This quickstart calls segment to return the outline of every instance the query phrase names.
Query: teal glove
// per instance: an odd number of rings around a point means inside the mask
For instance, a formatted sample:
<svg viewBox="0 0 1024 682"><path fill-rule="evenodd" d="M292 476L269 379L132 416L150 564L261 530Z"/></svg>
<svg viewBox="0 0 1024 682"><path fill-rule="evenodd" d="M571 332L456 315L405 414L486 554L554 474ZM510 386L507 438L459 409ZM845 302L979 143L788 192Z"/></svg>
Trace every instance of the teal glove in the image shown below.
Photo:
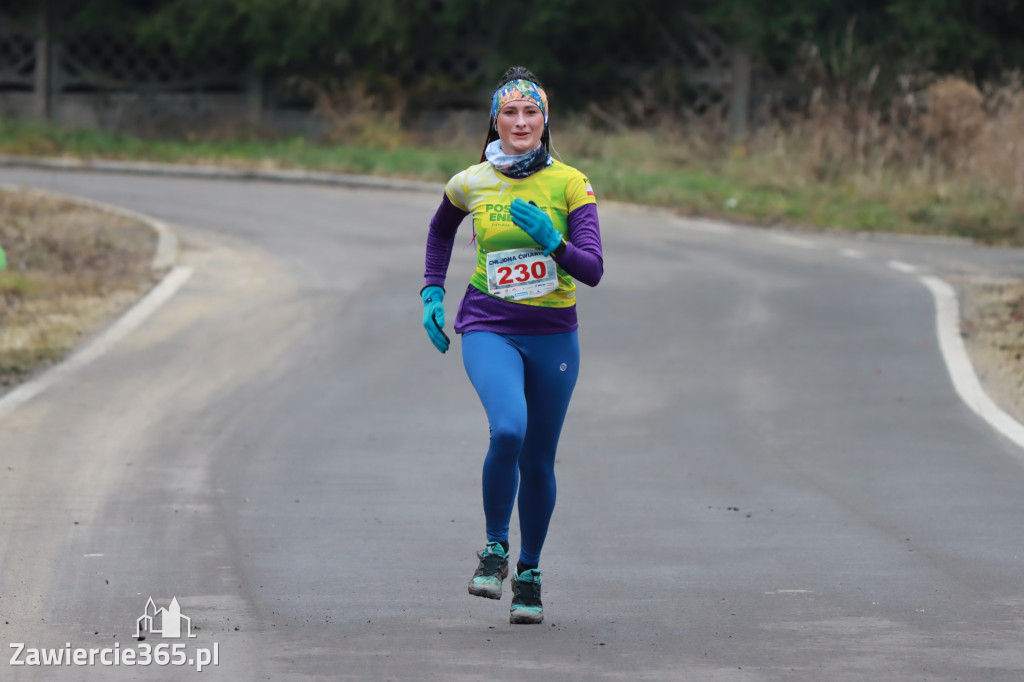
<svg viewBox="0 0 1024 682"><path fill-rule="evenodd" d="M445 312L443 302L445 292L442 287L427 285L421 291L421 297L424 303L423 318L423 325L427 332L429 339L440 352L444 353L448 350L450 343L449 337L442 330L445 321L444 316Z"/></svg>
<svg viewBox="0 0 1024 682"><path fill-rule="evenodd" d="M534 204L528 203L520 198L516 198L512 201L510 209L513 222L522 229L539 245L543 248L544 255L550 255L562 242L562 235L553 226L550 218L545 211L541 209Z"/></svg>

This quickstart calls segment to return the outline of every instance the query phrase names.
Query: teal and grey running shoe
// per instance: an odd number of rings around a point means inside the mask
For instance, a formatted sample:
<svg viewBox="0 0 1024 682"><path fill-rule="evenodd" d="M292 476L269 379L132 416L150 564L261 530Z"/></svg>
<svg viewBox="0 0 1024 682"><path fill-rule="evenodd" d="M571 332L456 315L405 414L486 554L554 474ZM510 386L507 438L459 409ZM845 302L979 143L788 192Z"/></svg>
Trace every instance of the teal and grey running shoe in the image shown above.
<svg viewBox="0 0 1024 682"><path fill-rule="evenodd" d="M477 553L479 560L479 565L469 584L468 590L470 594L492 599L500 599L502 592L502 582L508 575L508 554L499 542L488 542L483 551Z"/></svg>
<svg viewBox="0 0 1024 682"><path fill-rule="evenodd" d="M511 583L513 595L510 613L510 624L540 624L543 619L543 607L541 599L541 572L537 569L529 569L520 574L514 572Z"/></svg>

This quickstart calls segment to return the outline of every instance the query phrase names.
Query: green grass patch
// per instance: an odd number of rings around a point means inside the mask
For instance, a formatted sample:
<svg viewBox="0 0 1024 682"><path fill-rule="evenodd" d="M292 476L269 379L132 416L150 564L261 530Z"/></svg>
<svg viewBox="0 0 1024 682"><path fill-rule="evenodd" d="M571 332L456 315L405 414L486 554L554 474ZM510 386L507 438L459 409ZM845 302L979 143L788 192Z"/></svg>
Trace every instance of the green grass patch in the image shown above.
<svg viewBox="0 0 1024 682"><path fill-rule="evenodd" d="M23 273L8 270L0 271L0 297L10 297L22 299L32 294L36 289L33 283Z"/></svg>
<svg viewBox="0 0 1024 682"><path fill-rule="evenodd" d="M186 140L141 139L121 134L68 129L38 123L0 119L0 153L36 156L66 156L70 157L201 164L208 163L247 167L296 168L443 181L467 165L465 150L416 146L377 148L361 146L317 144L301 137L265 139Z"/></svg>

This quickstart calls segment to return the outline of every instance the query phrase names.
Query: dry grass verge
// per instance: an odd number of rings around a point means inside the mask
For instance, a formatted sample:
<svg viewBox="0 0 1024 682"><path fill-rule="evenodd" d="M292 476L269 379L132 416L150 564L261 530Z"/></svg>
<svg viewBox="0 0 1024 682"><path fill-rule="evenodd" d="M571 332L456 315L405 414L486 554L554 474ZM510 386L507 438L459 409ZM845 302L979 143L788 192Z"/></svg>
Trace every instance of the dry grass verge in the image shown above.
<svg viewBox="0 0 1024 682"><path fill-rule="evenodd" d="M0 271L0 393L36 371L63 358L75 345L123 311L156 282L156 275L149 269L157 238L145 224L95 209L29 192L0 190L0 243L7 253L7 269Z"/></svg>

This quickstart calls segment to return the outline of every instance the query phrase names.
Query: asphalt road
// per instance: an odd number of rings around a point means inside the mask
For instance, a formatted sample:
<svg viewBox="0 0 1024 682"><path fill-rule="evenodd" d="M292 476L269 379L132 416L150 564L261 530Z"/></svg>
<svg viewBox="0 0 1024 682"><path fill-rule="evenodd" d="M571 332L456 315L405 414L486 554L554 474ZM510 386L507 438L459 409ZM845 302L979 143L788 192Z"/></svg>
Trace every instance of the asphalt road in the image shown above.
<svg viewBox="0 0 1024 682"><path fill-rule="evenodd" d="M441 195L273 184L1 169L0 180L77 194L135 209L172 223L183 243L179 261L196 272L172 300L110 351L0 420L0 639L38 649L139 648L134 631L149 596L162 608L175 596L195 628L193 640L146 639L146 644L186 642L185 658L217 645L218 664L202 671L203 679L296 680L1019 680L1024 676L1024 468L1019 447L993 430L958 399L937 346L934 302L915 274L1024 273L1023 254L953 243L794 234L678 220L657 212L602 207L607 274L599 287L580 292L582 371L558 453L559 498L544 558L544 625L509 626L508 591L500 604L465 593L484 536L479 481L488 428L457 351L438 355L419 326L424 227ZM14 666L4 660L0 679L193 679L192 667ZM449 279L449 320L473 264L467 223L459 236Z"/></svg>

